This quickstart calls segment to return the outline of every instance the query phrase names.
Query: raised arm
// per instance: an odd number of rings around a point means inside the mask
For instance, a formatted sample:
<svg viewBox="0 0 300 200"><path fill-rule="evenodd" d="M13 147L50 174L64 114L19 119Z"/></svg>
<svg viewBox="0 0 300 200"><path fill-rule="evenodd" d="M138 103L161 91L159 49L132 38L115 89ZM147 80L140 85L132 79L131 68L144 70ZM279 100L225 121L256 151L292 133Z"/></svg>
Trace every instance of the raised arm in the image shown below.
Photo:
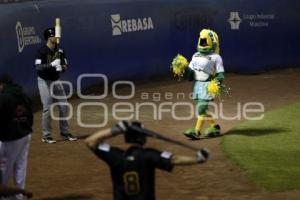
<svg viewBox="0 0 300 200"><path fill-rule="evenodd" d="M97 145L101 143L105 140L115 136L116 134L113 133L112 129L108 128L108 129L101 130L88 137L89 138L85 139L85 142L90 149L94 149L98 146Z"/></svg>
<svg viewBox="0 0 300 200"><path fill-rule="evenodd" d="M209 156L209 151L206 149L201 149L201 150L197 152L197 153L194 157L190 156L186 156L174 155L173 154L172 159L171 161L173 165L188 165L204 163L208 158Z"/></svg>
<svg viewBox="0 0 300 200"><path fill-rule="evenodd" d="M106 129L98 131L93 134L87 138L86 137L85 142L90 149L94 149L99 145L97 144L103 143L104 140L111 138L118 135L123 132L125 132L128 128L128 124L125 122L119 122L117 125L111 128Z"/></svg>

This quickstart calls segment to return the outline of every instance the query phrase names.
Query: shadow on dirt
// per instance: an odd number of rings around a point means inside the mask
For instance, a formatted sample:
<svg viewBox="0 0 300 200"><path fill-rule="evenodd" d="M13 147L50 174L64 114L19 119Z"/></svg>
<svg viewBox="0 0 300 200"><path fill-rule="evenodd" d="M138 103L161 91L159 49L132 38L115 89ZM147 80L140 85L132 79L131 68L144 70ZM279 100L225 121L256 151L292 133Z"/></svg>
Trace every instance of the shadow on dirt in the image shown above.
<svg viewBox="0 0 300 200"><path fill-rule="evenodd" d="M261 136L275 134L282 134L290 131L289 129L271 128L264 128L266 129L258 128L252 128L250 129L234 129L229 131L224 135L238 135L251 136L249 137L256 136Z"/></svg>

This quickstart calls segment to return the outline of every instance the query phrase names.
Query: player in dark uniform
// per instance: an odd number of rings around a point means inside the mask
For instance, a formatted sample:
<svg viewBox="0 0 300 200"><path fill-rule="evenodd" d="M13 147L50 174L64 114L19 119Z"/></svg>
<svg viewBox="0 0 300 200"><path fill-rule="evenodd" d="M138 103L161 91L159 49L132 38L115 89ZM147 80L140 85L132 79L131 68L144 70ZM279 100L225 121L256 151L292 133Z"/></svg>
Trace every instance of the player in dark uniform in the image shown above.
<svg viewBox="0 0 300 200"><path fill-rule="evenodd" d="M125 122L121 122L111 129L107 129L97 132L85 140L88 146L96 155L107 163L110 167L113 184L114 200L155 200L155 170L156 168L167 171L172 171L174 165L185 165L205 162L208 157L208 151L204 149L198 152L195 157L171 155L172 153L164 151L164 152L151 148L145 148L141 147L146 143L146 135L142 133L134 131L131 126L142 126L136 122L131 125ZM119 133L124 133L126 142L132 144L127 150L123 150L117 147L110 146L109 144L102 142L106 139L119 135Z"/></svg>
<svg viewBox="0 0 300 200"><path fill-rule="evenodd" d="M31 105L31 99L23 92L21 87L13 82L13 80L8 74L1 74L0 77L0 148L0 184L4 187L8 185L11 179L14 179L14 184L17 188L24 189L26 176L27 164L27 160L28 156L32 130L33 120L33 115ZM20 193L12 199L24 199Z"/></svg>
<svg viewBox="0 0 300 200"><path fill-rule="evenodd" d="M38 77L38 86L43 107L42 122L42 142L51 144L57 142L51 137L52 132L51 123L51 106L54 100L59 101L58 107L60 112L60 119L59 123L60 127L60 133L63 138L70 141L74 141L78 139L71 134L70 133L69 126L67 120L66 121L68 111L66 95L62 84L59 79L61 74L67 69L68 64L65 55L64 51L60 48L59 49L57 43L57 39L55 36L55 28L49 28L45 30L44 35L45 40L48 42L38 50L37 57L35 61ZM54 96L60 98L54 98L53 94Z"/></svg>

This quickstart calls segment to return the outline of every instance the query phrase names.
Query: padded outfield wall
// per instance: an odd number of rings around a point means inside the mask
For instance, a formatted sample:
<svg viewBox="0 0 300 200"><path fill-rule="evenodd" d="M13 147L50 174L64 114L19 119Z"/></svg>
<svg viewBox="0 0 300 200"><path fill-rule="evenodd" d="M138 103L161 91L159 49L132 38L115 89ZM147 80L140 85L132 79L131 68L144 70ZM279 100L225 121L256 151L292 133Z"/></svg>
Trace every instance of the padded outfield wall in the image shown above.
<svg viewBox="0 0 300 200"><path fill-rule="evenodd" d="M12 3L0 4L0 71L10 73L33 94L37 92L36 76L34 61L37 48L44 42L42 34L44 29L54 25L55 17L60 17L63 28L62 44L67 54L70 66L70 70L64 74L63 78L76 83L77 77L83 73L99 73L107 75L109 80L136 78L144 78L168 73L171 60L178 52L190 58L195 51L199 32L203 28L212 28L219 34L221 45L221 51L227 71L243 73L257 73L273 68L284 68L300 66L299 48L300 44L298 37L300 33L300 2L296 0L266 0L262 1L256 0L249 1L243 0L230 1L224 0L215 1L207 0L54 0L41 0L39 1L28 1L20 3ZM89 83L96 81L91 79Z"/></svg>

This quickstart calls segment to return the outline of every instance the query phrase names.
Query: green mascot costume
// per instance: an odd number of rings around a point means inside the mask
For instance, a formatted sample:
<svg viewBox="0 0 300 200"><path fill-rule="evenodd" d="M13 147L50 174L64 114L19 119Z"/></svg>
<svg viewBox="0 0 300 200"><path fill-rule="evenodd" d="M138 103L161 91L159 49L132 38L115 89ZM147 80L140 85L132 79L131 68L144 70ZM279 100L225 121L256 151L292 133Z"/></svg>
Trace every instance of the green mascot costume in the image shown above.
<svg viewBox="0 0 300 200"><path fill-rule="evenodd" d="M181 55L177 55L173 60L171 67L175 76L189 80L194 80L193 95L193 99L196 101L198 114L197 120L195 128L191 128L185 131L184 135L192 139L200 139L201 134L208 137L216 136L220 134L220 127L215 121L212 116L208 112L208 105L215 97L220 95L222 91L222 84L224 80L224 68L222 59L219 53L219 40L217 35L214 31L207 29L203 29L200 33L197 48L198 51L194 54L190 63ZM205 122L208 122L209 126L202 134L202 130Z"/></svg>

